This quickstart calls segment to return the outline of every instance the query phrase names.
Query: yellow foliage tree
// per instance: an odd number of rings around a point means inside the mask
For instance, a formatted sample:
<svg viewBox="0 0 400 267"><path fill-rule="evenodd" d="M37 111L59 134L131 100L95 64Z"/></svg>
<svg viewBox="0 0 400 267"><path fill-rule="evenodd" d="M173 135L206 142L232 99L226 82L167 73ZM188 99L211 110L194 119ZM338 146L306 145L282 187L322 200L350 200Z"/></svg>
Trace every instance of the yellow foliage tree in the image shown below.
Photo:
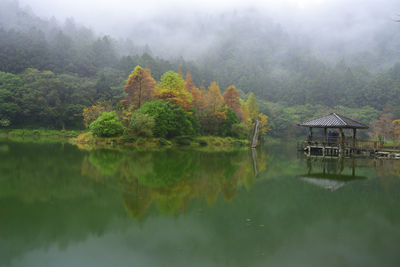
<svg viewBox="0 0 400 267"><path fill-rule="evenodd" d="M223 97L222 97L218 83L215 81L213 81L210 86L208 90L207 96L207 100L208 106L211 111L215 113L216 112L219 110L224 102Z"/></svg>
<svg viewBox="0 0 400 267"><path fill-rule="evenodd" d="M180 105L186 110L190 110L193 99L190 93L184 89L185 83L181 76L177 73L172 71L167 71L161 78L159 85L156 90L154 94L154 98L162 99L166 101L169 101L175 104Z"/></svg>
<svg viewBox="0 0 400 267"><path fill-rule="evenodd" d="M241 117L240 117L242 122L247 124L248 120L249 122L250 117L250 113L248 109L247 104L241 99L239 100L240 104L241 112Z"/></svg>
<svg viewBox="0 0 400 267"><path fill-rule="evenodd" d="M269 129L268 124L268 119L267 115L263 114L264 113L259 113L258 116L259 121L260 119L260 123L259 130L260 128L260 133L263 135L267 133Z"/></svg>

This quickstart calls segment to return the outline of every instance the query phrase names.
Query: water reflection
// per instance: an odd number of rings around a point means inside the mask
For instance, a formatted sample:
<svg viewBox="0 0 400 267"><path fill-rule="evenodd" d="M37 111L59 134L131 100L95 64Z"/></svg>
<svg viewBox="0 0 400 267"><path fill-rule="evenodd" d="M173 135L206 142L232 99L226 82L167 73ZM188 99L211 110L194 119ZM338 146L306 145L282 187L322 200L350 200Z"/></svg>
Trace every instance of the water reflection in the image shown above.
<svg viewBox="0 0 400 267"><path fill-rule="evenodd" d="M206 200L209 206L213 206L220 194L225 201L231 201L236 195L239 187L244 186L248 191L252 188L256 175L266 169L267 155L264 151L254 151L208 152L177 150L170 150L146 152L140 151L121 152L110 150L95 150L85 157L82 164L82 175L100 182L116 179L123 190L122 199L126 209L132 218L139 218L144 216L149 208L154 205L160 213L170 215L185 212L193 199Z"/></svg>
<svg viewBox="0 0 400 267"><path fill-rule="evenodd" d="M306 158L307 173L298 176L301 180L332 191L334 191L344 186L357 180L362 180L367 178L364 176L360 176L356 175L357 161L355 158L350 159L348 158Z"/></svg>
<svg viewBox="0 0 400 267"><path fill-rule="evenodd" d="M82 151L70 145L19 144L8 142L6 150L0 152L0 266L163 266L167 261L170 266L378 266L384 258L385 266L397 266L400 261L398 250L400 239L400 201L399 197L400 179L395 175L399 161L366 159L321 161L295 157L295 147L285 143L267 146L266 151L258 150L254 163L251 151L221 152L180 151L172 150L152 152L100 150ZM363 180L355 180L333 193L293 178L297 175L320 174L335 176L352 176L354 167L354 176L368 177Z"/></svg>

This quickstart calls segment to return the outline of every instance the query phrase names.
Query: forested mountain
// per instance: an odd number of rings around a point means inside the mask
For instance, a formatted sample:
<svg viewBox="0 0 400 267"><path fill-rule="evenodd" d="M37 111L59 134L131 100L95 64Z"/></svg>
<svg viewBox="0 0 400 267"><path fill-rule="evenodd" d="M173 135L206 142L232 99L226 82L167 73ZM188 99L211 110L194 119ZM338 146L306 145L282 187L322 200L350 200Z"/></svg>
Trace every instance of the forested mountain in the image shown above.
<svg viewBox="0 0 400 267"><path fill-rule="evenodd" d="M142 32L123 39L110 36L102 36L70 19L62 23L53 18L49 20L40 18L27 8L23 8L15 1L2 1L0 5L0 83L0 119L5 118L11 121L11 127L30 127L71 128L82 127L81 110L100 100L110 100L116 103L122 100L124 83L136 65L150 68L154 78L158 81L163 73L169 70L191 72L195 84L207 86L215 79L223 89L234 83L243 97L252 92L257 96L261 110L270 117L272 135L292 135L298 132L292 127L300 120L331 110L343 111L366 123L376 120L386 107L396 119L400 117L400 66L399 62L400 44L400 25L392 21L381 23L367 39L375 41L368 47L361 42L358 50L353 43L337 42L332 49L316 49L316 44L310 36L296 34L255 11L249 11L239 14L235 12L212 16L206 20L201 17L191 27L202 48L189 44L183 54L193 53L189 61L173 53L160 54L161 39L153 52L151 47L144 44L141 38L152 32L151 25L143 25ZM171 33L176 26L178 30L185 21L167 24ZM166 37L165 52L171 45Z"/></svg>

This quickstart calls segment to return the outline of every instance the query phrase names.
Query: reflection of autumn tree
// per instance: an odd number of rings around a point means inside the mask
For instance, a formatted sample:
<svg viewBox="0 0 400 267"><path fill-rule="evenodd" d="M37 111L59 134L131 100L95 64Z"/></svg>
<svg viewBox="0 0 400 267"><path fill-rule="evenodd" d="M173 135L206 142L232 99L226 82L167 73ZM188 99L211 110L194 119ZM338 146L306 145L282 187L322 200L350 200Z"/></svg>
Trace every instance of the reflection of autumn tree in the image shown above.
<svg viewBox="0 0 400 267"><path fill-rule="evenodd" d="M83 160L82 164L81 171L82 176L85 176L97 181L102 181L104 177L104 175L99 172L96 167L89 162L88 157L87 155Z"/></svg>
<svg viewBox="0 0 400 267"><path fill-rule="evenodd" d="M379 178L386 178L390 176L399 176L400 178L400 161L398 160L385 160L381 159L383 160L376 160L375 163L375 167L374 165L377 174Z"/></svg>
<svg viewBox="0 0 400 267"><path fill-rule="evenodd" d="M123 189L122 198L127 211L133 218L139 218L145 215L148 209L153 203L162 214L178 214L186 211L192 200L197 199L205 199L211 207L216 201L220 193L226 201L231 201L236 195L239 187L244 185L249 191L254 183L253 162L247 151L225 152L207 152L185 151L165 150L167 151L122 153L110 150L110 155L90 154L84 161L82 165L82 173L89 176L94 177L98 180L101 176L106 177L112 174L118 175L119 182ZM260 170L265 170L266 160L266 153L258 153L257 160ZM113 163L99 164L106 159L111 159ZM118 157L112 153L119 153L124 156ZM116 165L119 170L114 170Z"/></svg>
<svg viewBox="0 0 400 267"><path fill-rule="evenodd" d="M190 185L183 179L181 182L175 185L170 187L162 188L156 191L156 198L155 196L157 206L159 210L162 214L177 214L182 206L184 199L188 194L190 190Z"/></svg>
<svg viewBox="0 0 400 267"><path fill-rule="evenodd" d="M152 202L152 198L151 191L146 187L140 184L137 179L133 179L125 180L126 177L122 177L120 183L123 187L124 192L122 195L122 199L124 203L125 208L129 215L133 218L139 218L143 216L146 212Z"/></svg>

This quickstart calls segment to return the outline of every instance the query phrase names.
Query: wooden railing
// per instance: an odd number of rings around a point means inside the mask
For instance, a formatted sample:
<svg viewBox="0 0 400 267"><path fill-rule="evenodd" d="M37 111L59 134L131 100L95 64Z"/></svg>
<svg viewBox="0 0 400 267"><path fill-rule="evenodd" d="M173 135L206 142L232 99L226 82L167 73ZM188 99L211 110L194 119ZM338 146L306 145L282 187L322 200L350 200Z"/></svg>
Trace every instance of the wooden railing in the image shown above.
<svg viewBox="0 0 400 267"><path fill-rule="evenodd" d="M307 140L303 142L303 147L308 146L306 145L318 146L339 147L340 143L341 144L345 147L349 147L353 148L369 150L377 150L383 147L383 143L375 141L368 140L364 140L356 139L354 143L353 138L345 138L341 143L339 138L333 137L331 137L326 139L322 138L312 138L311 140Z"/></svg>

